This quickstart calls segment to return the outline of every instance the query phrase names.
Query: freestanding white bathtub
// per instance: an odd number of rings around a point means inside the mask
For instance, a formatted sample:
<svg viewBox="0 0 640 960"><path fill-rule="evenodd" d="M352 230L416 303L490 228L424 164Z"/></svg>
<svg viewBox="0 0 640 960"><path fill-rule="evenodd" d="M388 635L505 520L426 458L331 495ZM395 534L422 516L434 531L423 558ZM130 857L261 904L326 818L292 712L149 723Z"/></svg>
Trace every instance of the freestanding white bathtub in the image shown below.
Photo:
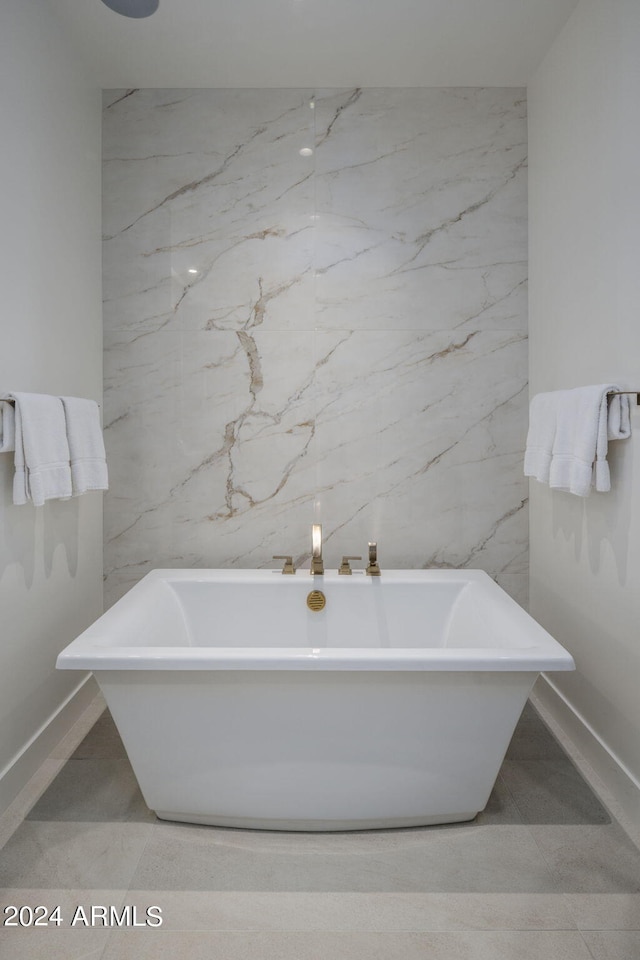
<svg viewBox="0 0 640 960"><path fill-rule="evenodd" d="M118 728L148 806L162 819L238 827L296 830L339 830L422 825L471 820L486 804L520 713L539 671L574 669L573 658L482 571L383 571L382 577L324 575L313 577L303 570L292 576L265 570L154 570L59 655L59 669L93 670ZM324 592L327 607L315 613L305 601L313 588Z"/></svg>

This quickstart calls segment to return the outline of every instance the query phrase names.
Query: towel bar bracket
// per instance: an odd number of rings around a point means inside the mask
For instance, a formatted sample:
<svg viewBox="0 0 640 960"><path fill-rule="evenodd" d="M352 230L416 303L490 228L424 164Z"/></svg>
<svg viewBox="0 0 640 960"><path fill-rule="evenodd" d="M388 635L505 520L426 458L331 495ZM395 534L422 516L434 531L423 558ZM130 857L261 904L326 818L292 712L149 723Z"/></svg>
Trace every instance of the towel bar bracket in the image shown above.
<svg viewBox="0 0 640 960"><path fill-rule="evenodd" d="M636 395L636 405L640 406L640 392L634 391L628 390L630 391L609 391L607 396L626 395Z"/></svg>

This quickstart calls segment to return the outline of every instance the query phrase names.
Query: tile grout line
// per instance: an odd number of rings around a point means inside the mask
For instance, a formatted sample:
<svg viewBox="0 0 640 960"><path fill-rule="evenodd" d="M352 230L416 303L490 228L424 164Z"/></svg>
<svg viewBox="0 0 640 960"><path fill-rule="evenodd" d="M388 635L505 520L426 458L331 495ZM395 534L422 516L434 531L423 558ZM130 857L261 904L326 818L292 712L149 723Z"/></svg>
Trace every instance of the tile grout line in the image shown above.
<svg viewBox="0 0 640 960"><path fill-rule="evenodd" d="M578 931L580 935L585 947L588 952L589 956L594 960L599 960L593 953L583 934L583 931L579 929Z"/></svg>
<svg viewBox="0 0 640 960"><path fill-rule="evenodd" d="M505 756L501 765L497 780L499 779L503 788L507 794L516 811L519 818L519 822L518 826L527 826L523 813L520 808L514 794L508 784L505 778L501 775L502 768L507 761Z"/></svg>

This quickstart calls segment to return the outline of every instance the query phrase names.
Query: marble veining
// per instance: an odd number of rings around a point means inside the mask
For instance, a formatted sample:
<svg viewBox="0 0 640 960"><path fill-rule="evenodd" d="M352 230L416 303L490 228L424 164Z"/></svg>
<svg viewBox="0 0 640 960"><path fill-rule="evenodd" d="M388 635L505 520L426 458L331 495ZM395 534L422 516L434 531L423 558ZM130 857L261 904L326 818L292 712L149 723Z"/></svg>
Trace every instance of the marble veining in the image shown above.
<svg viewBox="0 0 640 960"><path fill-rule="evenodd" d="M336 566L342 553L364 553L368 538L379 540L382 567L481 566L523 600L527 573L526 485L521 471L526 422L526 123L523 91L506 88L321 90L118 90L105 93L104 158L105 433L111 481L105 512L107 599L111 602L151 568L161 566L270 566L272 553L293 553L299 563L308 558L310 523L323 522L326 561Z"/></svg>

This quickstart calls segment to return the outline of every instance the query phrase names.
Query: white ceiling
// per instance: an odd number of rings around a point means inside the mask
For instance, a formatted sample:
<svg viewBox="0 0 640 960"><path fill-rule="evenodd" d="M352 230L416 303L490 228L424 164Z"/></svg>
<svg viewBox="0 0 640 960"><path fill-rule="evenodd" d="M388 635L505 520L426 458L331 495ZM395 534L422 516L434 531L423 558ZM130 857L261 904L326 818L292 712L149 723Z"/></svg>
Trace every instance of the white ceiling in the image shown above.
<svg viewBox="0 0 640 960"><path fill-rule="evenodd" d="M135 20L121 17L96 0L48 0L76 47L80 48L97 83L104 88L159 87L306 87L396 86L524 86L579 0L160 0L159 10L150 18Z"/></svg>

